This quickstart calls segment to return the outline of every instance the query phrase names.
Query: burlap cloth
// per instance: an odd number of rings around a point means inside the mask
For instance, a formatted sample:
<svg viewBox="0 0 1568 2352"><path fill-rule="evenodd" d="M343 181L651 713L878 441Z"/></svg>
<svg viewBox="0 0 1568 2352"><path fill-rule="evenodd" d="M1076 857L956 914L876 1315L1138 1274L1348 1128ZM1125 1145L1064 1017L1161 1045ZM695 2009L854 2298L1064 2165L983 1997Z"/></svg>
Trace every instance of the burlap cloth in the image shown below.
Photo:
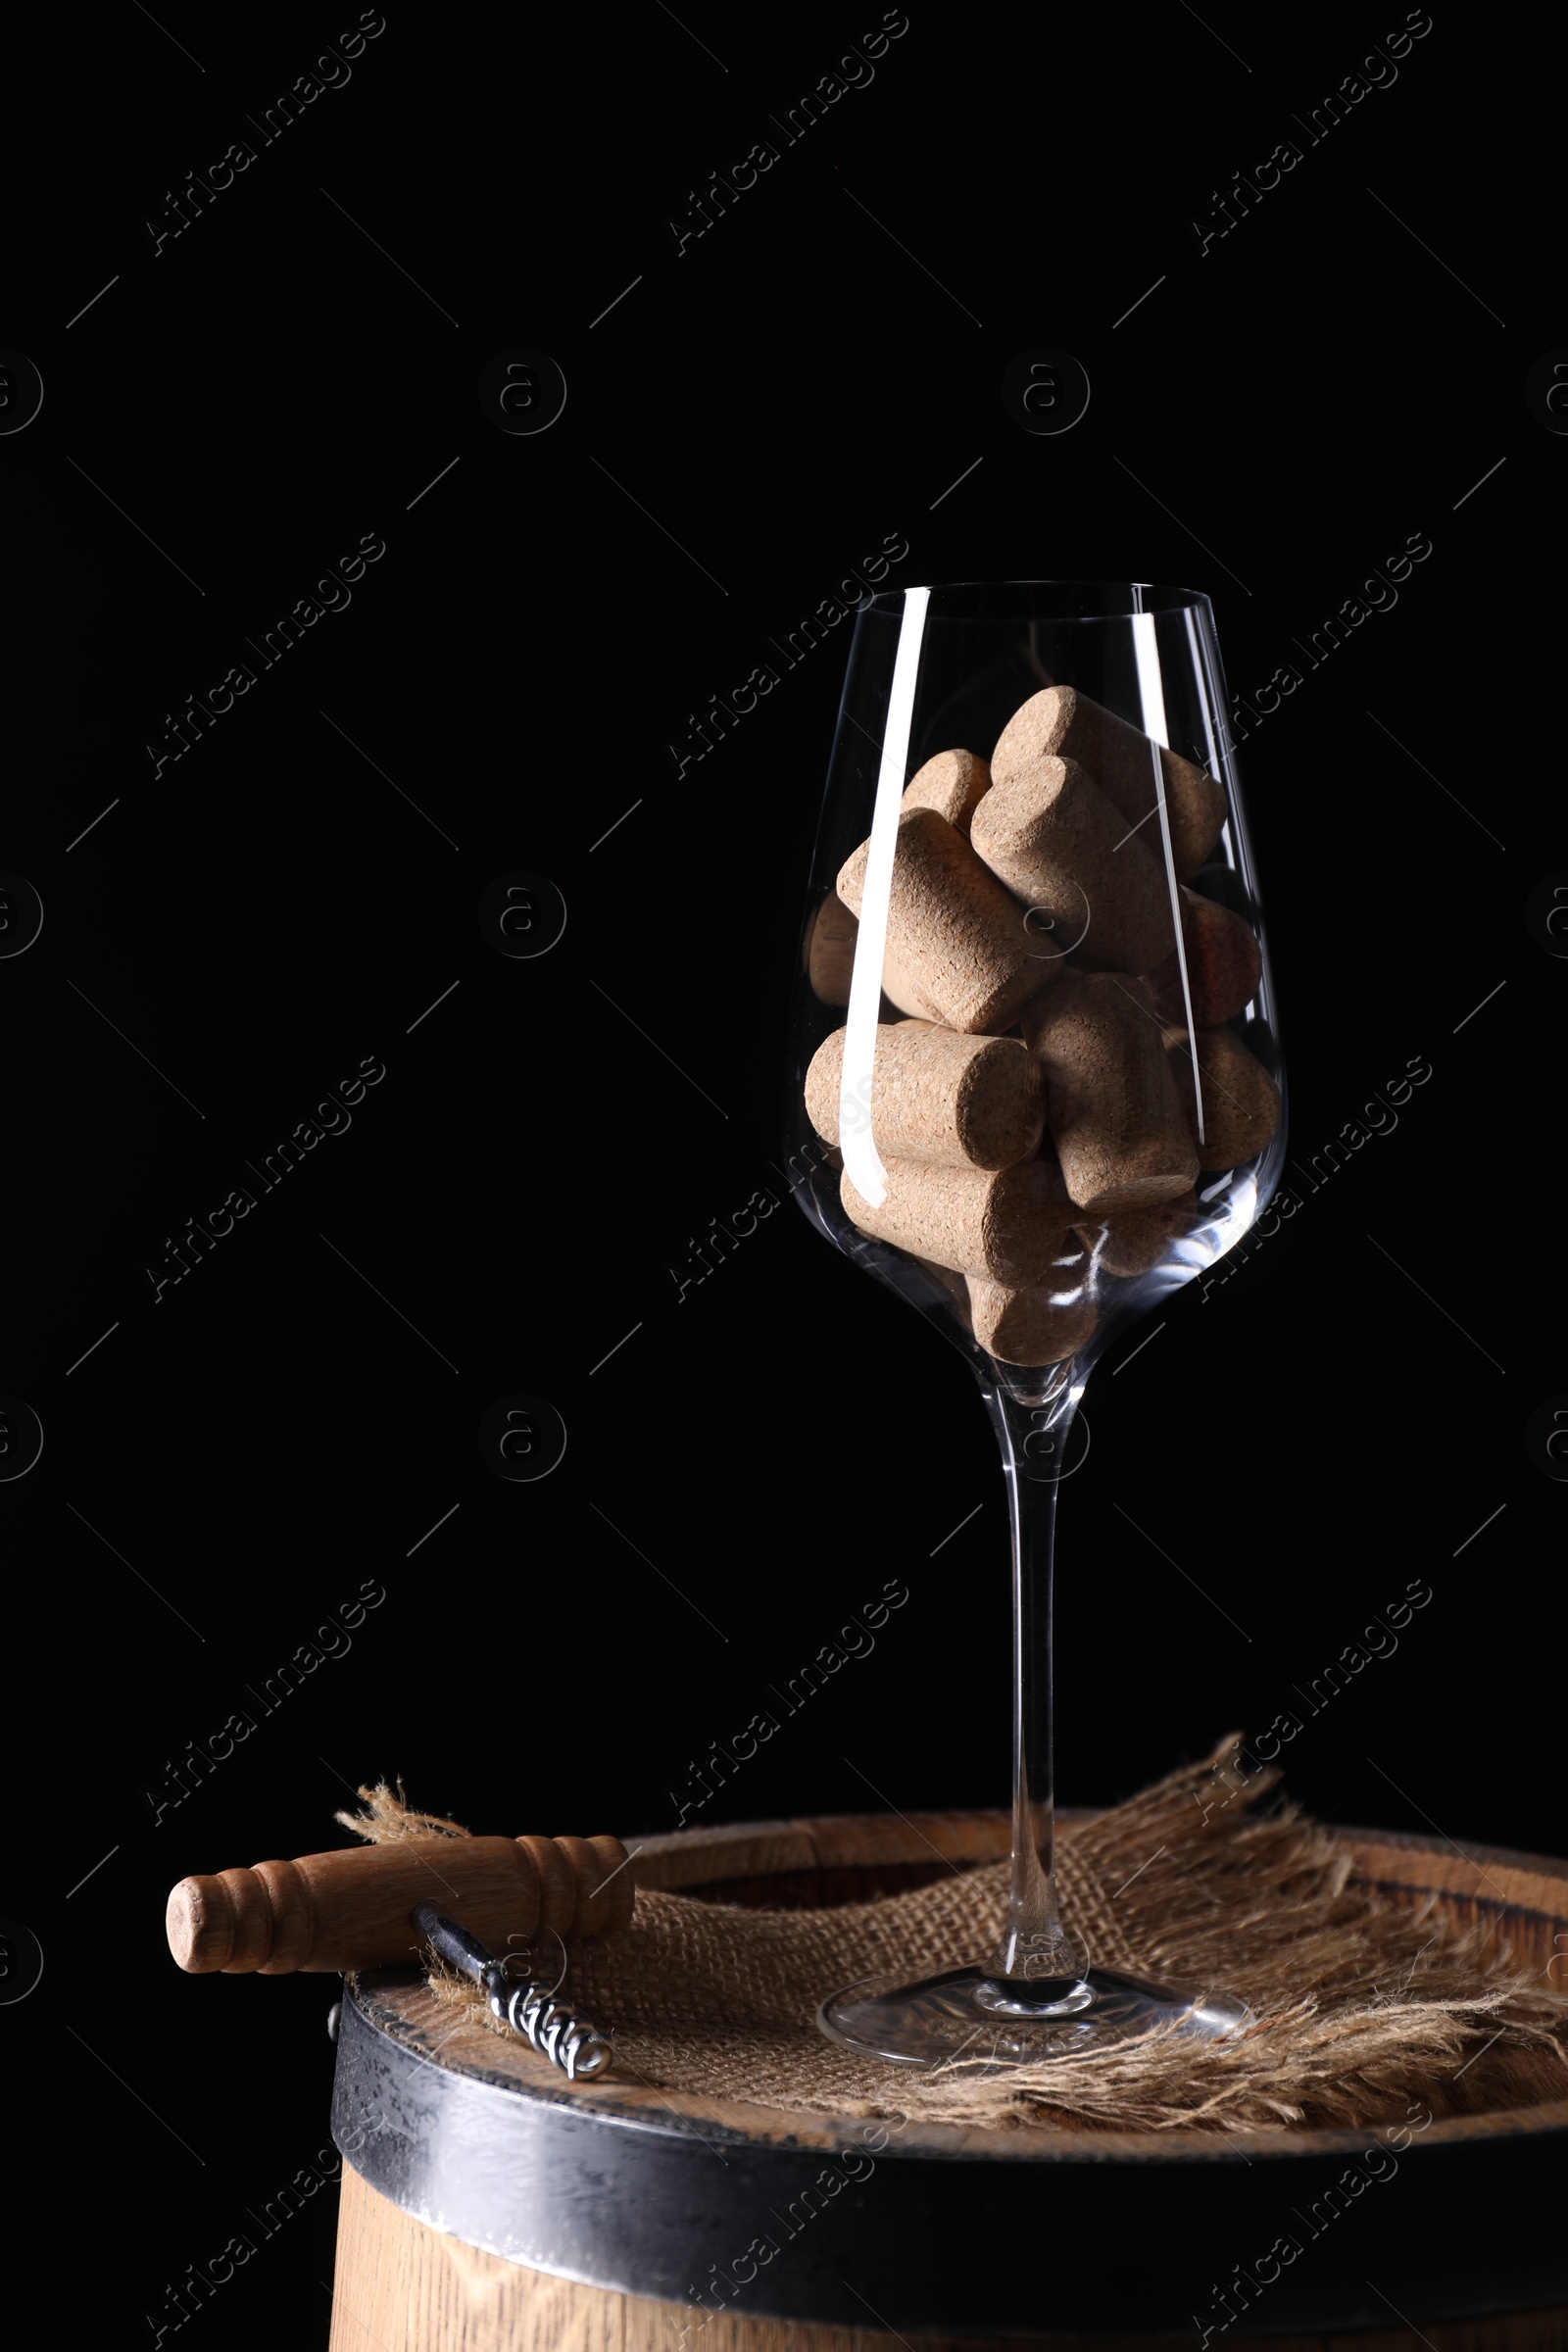
<svg viewBox="0 0 1568 2352"><path fill-rule="evenodd" d="M813 2019L820 1998L884 1968L912 1977L987 1957L1006 1909L1007 1865L985 1865L884 1899L832 1909L768 1912L646 1888L624 1933L577 1947L560 1995L612 2036L617 2071L654 2087L826 2114L1019 2127L1131 2129L1372 2126L1568 2096L1568 2000L1522 1971L1494 1925L1460 1931L1428 1903L1413 1909L1350 1885L1350 1850L1273 1790L1273 1774L1240 1775L1237 1737L1118 1807L1059 1833L1056 1851L1062 1912L1100 1964L1242 1997L1257 2021L1235 2037L1205 2044L1166 2028L1094 2053L994 2072L970 2058L930 2072L860 2059L824 2038ZM461 1828L412 1809L387 1787L361 1790L367 1811L338 1819L375 1841ZM503 2033L469 1981L440 1971L431 1981L439 1994Z"/></svg>

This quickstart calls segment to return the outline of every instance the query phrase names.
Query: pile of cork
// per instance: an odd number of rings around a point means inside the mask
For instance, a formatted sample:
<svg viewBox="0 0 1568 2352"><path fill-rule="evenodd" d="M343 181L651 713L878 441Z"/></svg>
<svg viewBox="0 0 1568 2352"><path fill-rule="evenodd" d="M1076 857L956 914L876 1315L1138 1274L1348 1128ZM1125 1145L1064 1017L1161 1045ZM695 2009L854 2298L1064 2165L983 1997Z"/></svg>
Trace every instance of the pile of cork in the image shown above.
<svg viewBox="0 0 1568 2352"><path fill-rule="evenodd" d="M1195 1190L1200 1171L1231 1170L1256 1157L1278 1127L1281 1101L1272 1079L1230 1027L1259 984L1260 952L1247 922L1190 888L1180 889L1182 939L1201 1104L1202 1141L1163 838L1182 885L1211 857L1227 813L1218 782L1069 687L1052 687L1028 700L1004 728L989 762L964 750L944 752L922 765L902 798L881 985L899 1019L878 1026L868 1110L871 1138L886 1174L885 1199L873 1207L844 1170L840 1197L856 1227L962 1281L975 1340L997 1358L1026 1367L1061 1362L1085 1345L1098 1319L1102 1275L1132 1278L1161 1263L1176 1239L1204 1220ZM821 1002L847 1004L870 844L847 859L808 937L808 970ZM818 1048L805 1079L806 1108L818 1135L839 1146L845 1028Z"/></svg>

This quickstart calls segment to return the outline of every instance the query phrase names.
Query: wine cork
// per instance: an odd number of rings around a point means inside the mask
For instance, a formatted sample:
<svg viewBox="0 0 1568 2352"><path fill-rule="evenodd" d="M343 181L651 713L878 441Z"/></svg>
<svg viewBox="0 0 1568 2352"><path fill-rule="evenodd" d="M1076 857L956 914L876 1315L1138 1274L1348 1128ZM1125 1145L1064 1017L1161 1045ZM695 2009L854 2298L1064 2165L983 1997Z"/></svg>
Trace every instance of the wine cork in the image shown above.
<svg viewBox="0 0 1568 2352"><path fill-rule="evenodd" d="M1144 972L1175 949L1169 887L1160 859L1141 836L1128 833L1126 821L1075 760L1047 755L1027 765L1016 765L985 794L974 812L970 840L978 856L1015 897L1050 919L1050 940L1084 969Z"/></svg>
<svg viewBox="0 0 1568 2352"><path fill-rule="evenodd" d="M1059 963L1044 958L1024 921L1024 912L953 826L933 809L918 808L900 818L885 946L888 955L940 1020L950 1027L970 1034L1007 1026L1028 999L1054 979ZM859 915L869 846L866 842L846 862L837 880L840 897Z"/></svg>
<svg viewBox="0 0 1568 2352"><path fill-rule="evenodd" d="M1156 753L1163 776L1173 858L1179 880L1202 865L1216 843L1227 813L1223 789L1215 779L1070 687L1055 686L1035 695L1014 713L998 742L990 760L994 785L1050 754L1078 760L1131 826L1146 818L1155 854L1163 863L1153 783L1153 763Z"/></svg>
<svg viewBox="0 0 1568 2352"><path fill-rule="evenodd" d="M849 1004L858 921L835 891L824 898L808 927L804 952L805 968L814 996L823 1004L840 1006Z"/></svg>
<svg viewBox="0 0 1568 2352"><path fill-rule="evenodd" d="M1229 1170L1252 1158L1267 1146L1278 1126L1283 1104L1273 1078L1231 1029L1217 1029L1198 1033L1197 1044L1204 1128L1204 1142L1197 1147L1200 1166L1206 1171ZM1191 1053L1186 1030L1170 1027L1163 1033L1185 1128L1196 1140L1196 1118Z"/></svg>
<svg viewBox="0 0 1568 2352"><path fill-rule="evenodd" d="M1220 1028L1246 1008L1257 989L1261 973L1261 950L1250 925L1234 911L1183 886L1183 940L1194 1029ZM1187 1028L1187 1011L1174 946L1168 956L1152 967L1140 966L1149 982L1156 1015L1163 1023Z"/></svg>
<svg viewBox="0 0 1568 2352"><path fill-rule="evenodd" d="M917 1257L912 1260L934 1285L942 1291L955 1307L962 1321L968 1322L968 1293L964 1276L928 1258Z"/></svg>
<svg viewBox="0 0 1568 2352"><path fill-rule="evenodd" d="M822 1004L839 1006L849 1004L858 928L858 918L835 891L824 900L808 929L805 951L805 965L813 993ZM931 1021L940 1017L890 954L885 952L881 988L900 1012Z"/></svg>
<svg viewBox="0 0 1568 2352"><path fill-rule="evenodd" d="M897 1010L906 1016L937 1022L942 1017L926 997L920 992L895 953L892 943L891 934L884 941L883 966L880 976L881 992ZM835 894L849 921L858 930L858 910L863 891L863 881L868 844L861 845L838 875ZM845 886L848 875L853 875L854 899L851 903ZM849 1004L848 991L841 1002Z"/></svg>
<svg viewBox="0 0 1568 2352"><path fill-rule="evenodd" d="M969 1275L967 1282L973 1335L978 1345L1003 1361L1025 1367L1040 1367L1064 1361L1086 1344L1098 1322L1096 1306L1086 1285L1062 1291L1046 1284L1012 1287Z"/></svg>
<svg viewBox="0 0 1568 2352"><path fill-rule="evenodd" d="M1093 1211L1152 1206L1188 1191L1200 1164L1180 1108L1176 1085L1147 984L1128 975L1068 972L1024 1011L1024 1035L1042 1060L1048 1081L1047 1114L1067 1192L1077 1207Z"/></svg>
<svg viewBox="0 0 1568 2352"><path fill-rule="evenodd" d="M956 1271L1020 1287L1046 1280L1055 1259L1069 1244L1072 1212L1057 1173L1048 1161L1031 1160L999 1172L939 1166L893 1158L884 1162L887 1185L885 1200L874 1209L857 1190L847 1171L841 1179L841 1200L852 1221L868 1236Z"/></svg>
<svg viewBox="0 0 1568 2352"><path fill-rule="evenodd" d="M878 1026L872 1068L871 1132L878 1153L935 1165L1000 1170L1033 1154L1044 1131L1044 1103L1040 1065L1020 1039L972 1037L917 1020ZM840 1028L822 1043L808 1067L805 1087L806 1107L817 1134L832 1146L840 1143L840 1102L846 1030Z"/></svg>
<svg viewBox="0 0 1568 2352"><path fill-rule="evenodd" d="M967 838L973 811L991 782L990 764L970 752L958 750L940 753L924 763L906 787L901 807L905 812L916 808L931 808Z"/></svg>
<svg viewBox="0 0 1568 2352"><path fill-rule="evenodd" d="M1204 1213L1192 1190L1169 1201L1147 1209L1118 1211L1077 1225L1075 1230L1094 1254L1097 1265L1108 1273L1123 1278L1140 1276L1166 1262L1174 1262L1173 1245L1204 1221Z"/></svg>
<svg viewBox="0 0 1568 2352"><path fill-rule="evenodd" d="M889 946L885 945L881 984L883 994L900 1013L935 1024L941 1017L935 1007L923 994Z"/></svg>

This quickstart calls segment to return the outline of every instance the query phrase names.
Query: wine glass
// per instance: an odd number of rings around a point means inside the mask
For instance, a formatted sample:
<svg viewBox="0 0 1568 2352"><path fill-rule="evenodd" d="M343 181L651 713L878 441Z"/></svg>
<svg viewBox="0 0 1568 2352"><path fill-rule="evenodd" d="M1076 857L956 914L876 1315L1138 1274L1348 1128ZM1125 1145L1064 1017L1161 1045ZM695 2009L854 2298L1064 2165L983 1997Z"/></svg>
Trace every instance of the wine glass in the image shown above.
<svg viewBox="0 0 1568 2352"><path fill-rule="evenodd" d="M1134 582L1027 582L920 588L872 595L858 609L813 861L793 1005L785 1139L793 1195L827 1239L935 1322L971 1362L1001 1446L1012 1543L1012 1859L1006 1925L990 1956L921 1983L872 1977L824 2000L818 2022L839 2042L893 2062L930 2065L960 2055L1004 2066L1078 2052L1164 2024L1207 2039L1238 2030L1250 2013L1224 1992L1147 1981L1098 1966L1058 1908L1054 1872L1052 1585L1054 1503L1087 1376L1108 1343L1237 1243L1268 1203L1285 1158L1283 1073L1212 612L1202 593Z"/></svg>

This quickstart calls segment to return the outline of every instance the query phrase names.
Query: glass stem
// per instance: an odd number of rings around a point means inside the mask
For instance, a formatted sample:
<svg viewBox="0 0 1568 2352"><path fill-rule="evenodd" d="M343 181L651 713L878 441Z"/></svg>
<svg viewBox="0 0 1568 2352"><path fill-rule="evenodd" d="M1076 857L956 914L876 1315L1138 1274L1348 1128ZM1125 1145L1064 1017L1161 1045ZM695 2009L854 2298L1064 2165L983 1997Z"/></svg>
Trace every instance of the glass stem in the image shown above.
<svg viewBox="0 0 1568 2352"><path fill-rule="evenodd" d="M1081 1952L1059 1918L1054 1869L1054 1824L1053 1728L1053 1550L1057 1488L1077 1397L1064 1384L1062 1395L1046 1405L1029 1406L996 1390L985 1396L1000 1442L1008 1495L1012 1557L1012 1712L1013 1759L1011 1882L1005 1930L989 1965L993 1977L1045 2002L1062 1996L1081 1981Z"/></svg>

